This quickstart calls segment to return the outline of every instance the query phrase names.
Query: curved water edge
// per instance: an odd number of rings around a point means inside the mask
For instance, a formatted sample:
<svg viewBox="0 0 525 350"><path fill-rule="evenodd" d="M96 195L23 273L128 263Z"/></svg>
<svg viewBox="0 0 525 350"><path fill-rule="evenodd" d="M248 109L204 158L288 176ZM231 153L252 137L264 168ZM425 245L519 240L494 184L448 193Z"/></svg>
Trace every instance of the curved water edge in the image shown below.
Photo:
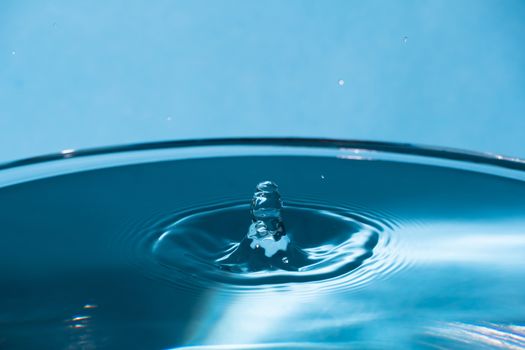
<svg viewBox="0 0 525 350"><path fill-rule="evenodd" d="M305 138L217 138L215 139L198 139L163 141L81 149L65 149L55 153L41 155L0 163L0 170L10 169L22 166L67 159L137 151L146 151L175 148L235 146L274 146L281 147L341 149L371 151L446 159L479 164L495 165L500 167L518 170L525 170L525 159L498 154L477 152L460 149L407 143L401 143L378 141L327 139Z"/></svg>
<svg viewBox="0 0 525 350"><path fill-rule="evenodd" d="M0 187L48 177L95 169L160 161L218 157L245 156L265 156L272 155L279 156L294 155L336 157L343 159L404 162L418 164L426 164L461 169L521 180L525 180L525 160L499 155L436 147L384 142L298 138L233 138L229 139L214 139L171 141L125 145L87 149L67 149L57 153L27 158L0 164Z"/></svg>

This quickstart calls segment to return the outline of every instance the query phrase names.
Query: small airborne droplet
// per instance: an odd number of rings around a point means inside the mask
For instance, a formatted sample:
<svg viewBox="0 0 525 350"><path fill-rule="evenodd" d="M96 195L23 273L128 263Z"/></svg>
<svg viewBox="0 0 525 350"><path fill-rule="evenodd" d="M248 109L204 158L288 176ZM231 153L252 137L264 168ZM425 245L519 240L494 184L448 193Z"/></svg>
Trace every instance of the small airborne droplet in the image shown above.
<svg viewBox="0 0 525 350"><path fill-rule="evenodd" d="M16 55L16 51L12 51L11 53L12 55Z"/></svg>
<svg viewBox="0 0 525 350"><path fill-rule="evenodd" d="M171 121L172 119L172 117L168 117L167 116L166 121Z"/></svg>
<svg viewBox="0 0 525 350"><path fill-rule="evenodd" d="M342 87L343 85L344 87L345 81L343 79L339 79L338 81L338 85Z"/></svg>
<svg viewBox="0 0 525 350"><path fill-rule="evenodd" d="M321 175L321 179L325 179L325 176L323 175Z"/></svg>
<svg viewBox="0 0 525 350"><path fill-rule="evenodd" d="M403 38L403 43L405 43L406 44L408 40L408 38L409 37L405 36Z"/></svg>

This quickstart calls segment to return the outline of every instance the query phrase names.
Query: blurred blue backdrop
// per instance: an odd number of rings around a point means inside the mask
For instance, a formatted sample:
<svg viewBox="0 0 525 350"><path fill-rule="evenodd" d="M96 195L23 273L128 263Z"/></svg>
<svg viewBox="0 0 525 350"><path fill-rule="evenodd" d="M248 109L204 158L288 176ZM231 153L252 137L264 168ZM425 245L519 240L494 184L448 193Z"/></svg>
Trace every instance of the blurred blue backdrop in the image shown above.
<svg viewBox="0 0 525 350"><path fill-rule="evenodd" d="M0 162L65 149L160 140L236 136L307 136L408 142L462 148L525 157L525 1L500 0L326 1L167 0L163 1L27 1L1 0L0 5Z"/></svg>

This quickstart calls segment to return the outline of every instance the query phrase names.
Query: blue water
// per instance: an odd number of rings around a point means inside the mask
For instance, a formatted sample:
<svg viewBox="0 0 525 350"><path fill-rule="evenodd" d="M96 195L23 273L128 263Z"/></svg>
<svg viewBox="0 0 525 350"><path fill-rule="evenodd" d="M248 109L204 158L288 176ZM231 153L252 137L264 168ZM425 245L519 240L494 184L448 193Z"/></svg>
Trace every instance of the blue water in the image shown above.
<svg viewBox="0 0 525 350"><path fill-rule="evenodd" d="M117 348L158 349L181 348L198 349L473 349L525 349L525 235L525 163L481 155L399 145L305 140L247 140L145 145L60 154L4 165L0 173L0 347L8 349L113 349ZM250 247L223 269L225 253L244 247L240 243L249 236L249 228L263 217L251 205L256 184L269 179L278 184L282 208L276 201L269 207L284 225L290 246L320 260L322 264L298 264L293 268L265 259L266 254ZM276 255L295 265L296 257Z"/></svg>

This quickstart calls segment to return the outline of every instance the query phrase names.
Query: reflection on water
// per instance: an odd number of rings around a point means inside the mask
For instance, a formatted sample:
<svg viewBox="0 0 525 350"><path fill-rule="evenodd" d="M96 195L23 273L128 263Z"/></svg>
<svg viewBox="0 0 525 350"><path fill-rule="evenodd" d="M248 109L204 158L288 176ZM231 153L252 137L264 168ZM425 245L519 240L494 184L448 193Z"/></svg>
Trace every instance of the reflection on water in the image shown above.
<svg viewBox="0 0 525 350"><path fill-rule="evenodd" d="M171 348L204 349L363 349L524 348L525 281L525 182L514 173L513 178L418 162L386 161L359 154L360 159L333 156L275 155L204 157L139 163L66 174L0 187L0 275L0 347L12 349ZM219 268L222 256L238 248L252 221L249 209L254 184L269 178L277 182L284 201L281 216L292 244L327 263L308 270L283 269L270 264L262 269L231 270ZM295 257L281 255L293 264Z"/></svg>
<svg viewBox="0 0 525 350"><path fill-rule="evenodd" d="M487 348L508 349L517 350L525 348L525 327L514 325L506 325L487 323L481 325L465 324L457 322L443 323L439 326L431 327L428 332L430 336L441 337L473 347L486 349Z"/></svg>

